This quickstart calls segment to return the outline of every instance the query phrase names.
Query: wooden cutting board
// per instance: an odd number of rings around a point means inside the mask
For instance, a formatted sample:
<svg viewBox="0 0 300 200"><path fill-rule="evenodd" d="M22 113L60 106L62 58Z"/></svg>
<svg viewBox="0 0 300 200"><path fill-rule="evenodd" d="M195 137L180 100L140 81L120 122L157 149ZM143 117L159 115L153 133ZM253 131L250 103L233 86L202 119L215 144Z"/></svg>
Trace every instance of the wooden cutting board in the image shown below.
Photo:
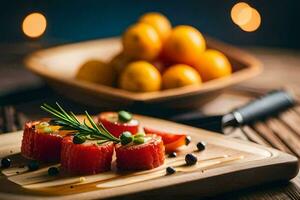
<svg viewBox="0 0 300 200"><path fill-rule="evenodd" d="M42 165L38 171L28 172L26 165L28 161L19 155L22 136L22 132L18 132L0 135L0 157L10 157L13 165L10 169L2 169L2 175L0 177L0 199L41 199L42 197L46 199L93 199L114 197L126 195L173 195L178 194L183 195L187 194L201 196L208 196L227 191L251 186L267 182L283 180L289 180L297 175L299 168L297 158L273 149L247 142L233 139L229 139L219 134L171 122L143 116L135 116L141 123L141 127L145 126L152 127L156 129L179 133L186 133L192 137L192 143L180 150L176 158L167 158L164 165L153 170L136 172L118 173L114 170L109 172L89 176L79 177L72 177L62 176L52 177L48 176L47 171L50 165ZM195 166L189 167L184 165L184 155L189 152L193 152L198 158L198 162ZM200 152L196 150L196 142L203 141L207 143L207 147L205 151ZM177 169L177 173L167 176L165 170L167 166L172 166ZM53 164L52 165L59 166L59 164Z"/></svg>

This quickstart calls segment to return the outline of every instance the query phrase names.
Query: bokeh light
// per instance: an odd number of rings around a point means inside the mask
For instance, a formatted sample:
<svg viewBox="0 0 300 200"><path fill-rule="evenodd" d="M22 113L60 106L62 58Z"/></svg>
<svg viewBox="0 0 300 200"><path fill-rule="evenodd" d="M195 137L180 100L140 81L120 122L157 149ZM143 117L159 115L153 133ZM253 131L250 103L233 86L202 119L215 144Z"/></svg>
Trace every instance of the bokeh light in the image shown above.
<svg viewBox="0 0 300 200"><path fill-rule="evenodd" d="M251 7L251 6L244 2L239 2L232 7L231 12L231 18L233 22L237 25L243 30L247 32L252 32L256 30L260 27L261 23L261 17L259 13L256 9Z"/></svg>
<svg viewBox="0 0 300 200"><path fill-rule="evenodd" d="M252 32L256 30L260 27L261 21L261 17L259 13L256 9L252 8L252 13L251 18L246 24L240 25L241 29L247 32Z"/></svg>
<svg viewBox="0 0 300 200"><path fill-rule="evenodd" d="M236 17L236 24L240 26L242 26L250 22L252 18L252 9L251 7L247 7L243 9L238 13L238 15Z"/></svg>
<svg viewBox="0 0 300 200"><path fill-rule="evenodd" d="M41 36L45 31L47 26L47 22L45 16L40 13L32 13L28 15L27 15L23 21L22 25L22 29L25 35L32 38L36 38Z"/></svg>
<svg viewBox="0 0 300 200"><path fill-rule="evenodd" d="M249 8L251 8L247 3L243 2L240 2L236 4L232 7L231 12L231 18L235 24L239 24L244 22L240 22L245 20L241 19L242 17L243 19L243 16L247 18L249 18L249 16L245 16L245 14L249 14Z"/></svg>

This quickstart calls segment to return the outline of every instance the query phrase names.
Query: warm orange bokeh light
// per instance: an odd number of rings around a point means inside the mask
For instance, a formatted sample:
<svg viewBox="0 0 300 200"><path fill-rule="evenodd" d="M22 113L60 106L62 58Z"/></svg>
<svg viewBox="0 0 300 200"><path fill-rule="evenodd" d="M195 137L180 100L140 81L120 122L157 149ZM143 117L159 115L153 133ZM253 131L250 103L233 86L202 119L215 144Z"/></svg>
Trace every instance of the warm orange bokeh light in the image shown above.
<svg viewBox="0 0 300 200"><path fill-rule="evenodd" d="M242 26L250 22L252 17L252 9L251 7L247 7L243 9L238 13L238 15L236 17L236 24L240 26Z"/></svg>
<svg viewBox="0 0 300 200"><path fill-rule="evenodd" d="M32 13L27 16L26 16L24 20L23 19L22 29L25 35L32 38L35 38L40 36L45 32L47 24L46 18L40 13Z"/></svg>
<svg viewBox="0 0 300 200"><path fill-rule="evenodd" d="M243 2L240 2L236 4L232 7L231 12L231 17L233 21L235 24L239 24L240 22L240 17L239 17L244 9L251 8L247 3Z"/></svg>
<svg viewBox="0 0 300 200"><path fill-rule="evenodd" d="M240 24L241 29L247 32L252 32L258 29L261 23L261 17L259 13L256 9L252 8L252 11L251 20L245 24L241 25Z"/></svg>
<svg viewBox="0 0 300 200"><path fill-rule="evenodd" d="M242 2L235 4L231 10L231 17L234 23L238 25L241 29L247 32L251 32L257 30L259 27L261 23L261 17L258 11L250 6L246 3Z"/></svg>

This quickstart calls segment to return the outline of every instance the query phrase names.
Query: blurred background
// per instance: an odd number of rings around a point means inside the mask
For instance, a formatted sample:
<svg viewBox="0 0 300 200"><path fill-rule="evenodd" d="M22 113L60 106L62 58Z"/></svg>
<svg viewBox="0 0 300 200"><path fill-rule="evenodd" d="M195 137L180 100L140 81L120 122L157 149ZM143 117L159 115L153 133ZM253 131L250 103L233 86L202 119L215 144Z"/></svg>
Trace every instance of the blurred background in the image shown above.
<svg viewBox="0 0 300 200"><path fill-rule="evenodd" d="M251 45L279 47L298 49L300 48L300 41L298 38L300 34L299 22L300 16L300 1L294 0L274 0L270 1L252 0L244 1L255 9L252 15L246 10L243 12L236 12L243 8L243 5L236 6L241 1L231 0L187 0L183 1L177 0L81 0L74 1L68 0L61 1L57 0L27 0L23 1L17 0L2 0L1 5L0 20L1 24L0 39L0 43L14 43L27 41L31 41L29 37L35 37L40 43L53 44L71 42L120 35L126 27L136 21L139 16L144 13L150 11L158 11L163 13L168 17L174 25L183 24L187 23L197 27L202 32L230 43L241 45ZM26 22L25 18L36 12L40 13L42 16L32 16ZM235 13L233 8L236 4ZM37 25L33 28L33 24Z"/></svg>
<svg viewBox="0 0 300 200"><path fill-rule="evenodd" d="M0 22L1 26L0 37L0 106L13 103L9 95L21 91L43 86L45 82L24 68L23 60L25 56L39 49L61 44L106 37L119 36L127 27L135 22L143 14L150 11L161 12L169 18L173 25L188 24L196 27L205 34L231 44L245 48L262 61L265 67L265 73L250 83L244 83L252 86L256 84L260 86L268 85L272 82L278 85L285 85L288 80L290 84L298 86L298 74L294 72L289 74L283 73L281 69L292 72L299 64L299 55L297 51L300 47L300 42L298 38L300 34L299 22L300 16L300 1L294 0L274 0L270 1L254 0L239 1L235 0L159 0L78 0L74 1L68 0L61 1L57 0L2 0L0 8ZM43 93L42 97L47 98L52 95L48 88ZM282 77L274 82L274 75ZM24 92L28 97L33 95L29 92ZM60 96L52 99L59 100ZM25 104L29 108L31 114L31 107ZM25 102L25 97L21 99Z"/></svg>

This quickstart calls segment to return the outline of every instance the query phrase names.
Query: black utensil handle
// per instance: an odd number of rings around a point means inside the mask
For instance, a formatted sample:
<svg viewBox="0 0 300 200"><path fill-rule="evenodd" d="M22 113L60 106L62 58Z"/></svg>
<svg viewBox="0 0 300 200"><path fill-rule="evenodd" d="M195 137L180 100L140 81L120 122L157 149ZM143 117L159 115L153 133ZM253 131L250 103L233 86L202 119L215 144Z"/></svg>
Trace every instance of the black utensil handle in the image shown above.
<svg viewBox="0 0 300 200"><path fill-rule="evenodd" d="M232 114L239 125L247 124L260 120L267 118L267 117L275 115L284 110L291 107L296 103L294 98L291 94L286 91L280 90L276 90L278 91L273 91L265 95L258 99L253 101L248 104L233 111Z"/></svg>

